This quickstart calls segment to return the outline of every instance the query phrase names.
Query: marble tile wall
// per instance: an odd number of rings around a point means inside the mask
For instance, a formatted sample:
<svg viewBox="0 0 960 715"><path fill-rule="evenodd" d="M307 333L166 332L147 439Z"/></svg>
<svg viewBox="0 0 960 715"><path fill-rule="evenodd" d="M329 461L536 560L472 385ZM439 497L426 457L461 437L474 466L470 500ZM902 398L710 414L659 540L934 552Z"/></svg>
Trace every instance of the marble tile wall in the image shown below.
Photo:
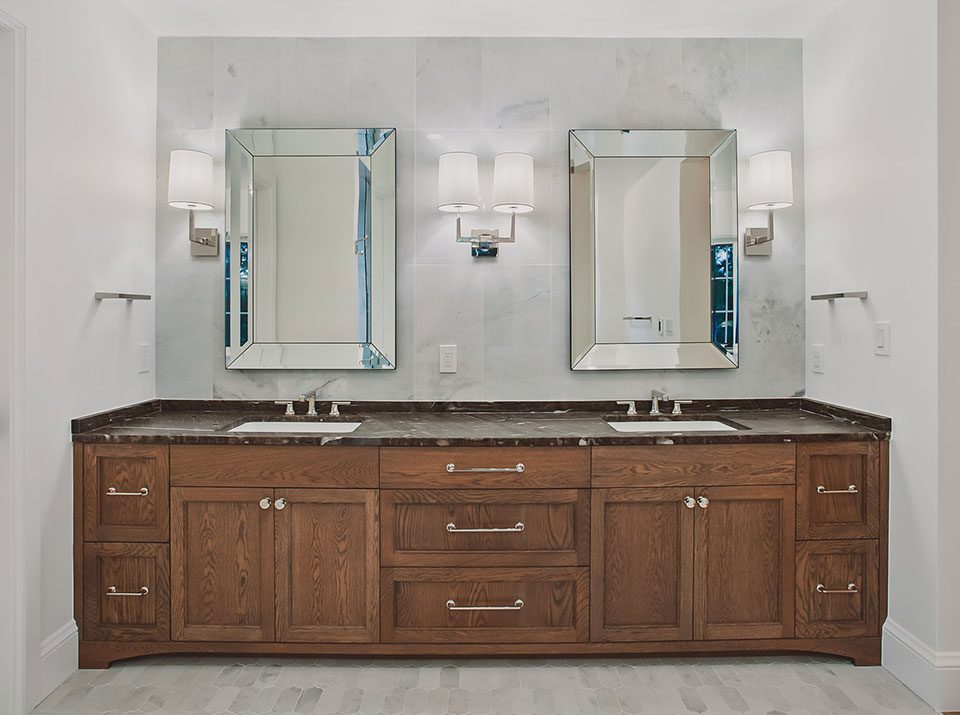
<svg viewBox="0 0 960 715"><path fill-rule="evenodd" d="M800 40L725 39L383 38L161 38L159 45L157 227L157 391L164 398L275 398L318 387L325 398L452 400L643 398L653 386L690 398L790 396L804 386L804 286L802 57ZM168 151L190 147L210 152L222 163L225 128L258 127L391 126L398 128L399 219L398 282L398 370L390 372L340 371L227 371L223 366L222 272L220 260L191 258L186 238L186 214L164 205ZM777 240L772 258L741 258L741 369L721 371L642 371L590 374L569 371L567 133L570 128L718 128L738 129L741 173L750 154L775 147L794 151L797 203L777 215ZM435 211L438 154L459 149L481 154L481 187L489 193L493 155L505 151L527 151L536 157L536 212L519 220L519 243L504 247L495 261L474 261L465 246L454 244L452 218ZM459 373L441 376L438 371L438 344L459 345ZM222 225L222 206L198 219L201 226ZM741 225L763 225L766 216L742 210ZM472 214L476 226L497 226L503 217Z"/></svg>

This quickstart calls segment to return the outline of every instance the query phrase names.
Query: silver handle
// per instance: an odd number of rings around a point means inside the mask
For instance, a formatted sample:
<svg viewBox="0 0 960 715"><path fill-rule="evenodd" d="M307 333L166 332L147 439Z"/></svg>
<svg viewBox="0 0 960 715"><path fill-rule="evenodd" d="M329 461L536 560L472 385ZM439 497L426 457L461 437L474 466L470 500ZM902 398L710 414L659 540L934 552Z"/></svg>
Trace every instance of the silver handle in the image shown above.
<svg viewBox="0 0 960 715"><path fill-rule="evenodd" d="M259 501L259 505L262 510L266 510L270 508L273 500L269 497L264 497Z"/></svg>
<svg viewBox="0 0 960 715"><path fill-rule="evenodd" d="M653 318L652 316L624 316L622 319L626 321L651 321L652 323Z"/></svg>
<svg viewBox="0 0 960 715"><path fill-rule="evenodd" d="M519 532L524 531L525 527L524 522L517 522L516 526L510 527L496 528L492 527L486 528L458 528L455 523L451 522L446 524L446 530L451 533L496 533Z"/></svg>
<svg viewBox="0 0 960 715"><path fill-rule="evenodd" d="M273 404L285 406L285 416L293 416L296 414L293 407L294 403L292 400L276 400Z"/></svg>
<svg viewBox="0 0 960 715"><path fill-rule="evenodd" d="M818 486L816 490L818 494L857 494L859 491L856 485L851 484L846 489L830 490L827 489L823 486Z"/></svg>
<svg viewBox="0 0 960 715"><path fill-rule="evenodd" d="M133 597L143 597L149 593L149 588L146 586L142 586L138 592L119 592L115 586L111 586L107 588L106 596Z"/></svg>
<svg viewBox="0 0 960 715"><path fill-rule="evenodd" d="M139 497L148 495L149 491L147 487L142 487L138 492L120 492L114 487L109 487L106 492L106 496L134 496Z"/></svg>
<svg viewBox="0 0 960 715"><path fill-rule="evenodd" d="M686 496L683 500L684 505L688 508L691 509L695 508L697 502L695 498L691 496Z"/></svg>
<svg viewBox="0 0 960 715"><path fill-rule="evenodd" d="M495 606L457 606L455 601L451 599L446 601L446 606L448 610L453 611L518 611L523 608L524 602L518 598L513 605Z"/></svg>
<svg viewBox="0 0 960 715"><path fill-rule="evenodd" d="M702 509L706 509L709 505L709 498L702 496L697 498L697 503Z"/></svg>
<svg viewBox="0 0 960 715"><path fill-rule="evenodd" d="M519 462L515 467L501 468L457 468L453 462L446 465L446 471L449 473L522 473L525 469L525 465Z"/></svg>
<svg viewBox="0 0 960 715"><path fill-rule="evenodd" d="M274 508L278 510L283 510L287 504L287 500L284 498L278 498L274 504Z"/></svg>
<svg viewBox="0 0 960 715"><path fill-rule="evenodd" d="M822 583L818 583L816 587L816 592L823 594L855 594L859 593L858 589L855 583L850 582L845 589L827 589Z"/></svg>

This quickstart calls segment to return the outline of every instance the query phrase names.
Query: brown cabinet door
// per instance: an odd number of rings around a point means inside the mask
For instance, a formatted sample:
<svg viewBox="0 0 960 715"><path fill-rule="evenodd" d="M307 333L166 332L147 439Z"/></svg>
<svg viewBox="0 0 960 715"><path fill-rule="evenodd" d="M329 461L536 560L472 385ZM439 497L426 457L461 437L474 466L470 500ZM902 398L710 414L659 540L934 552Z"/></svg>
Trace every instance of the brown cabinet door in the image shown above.
<svg viewBox="0 0 960 715"><path fill-rule="evenodd" d="M695 492L693 488L621 488L594 490L592 497L591 634L592 641L690 640L693 630L693 544L695 508L688 507L684 499L693 500Z"/></svg>
<svg viewBox="0 0 960 715"><path fill-rule="evenodd" d="M879 635L879 611L878 542L873 540L832 541L804 541L797 545L797 636L804 638L867 637Z"/></svg>
<svg viewBox="0 0 960 715"><path fill-rule="evenodd" d="M274 507L261 508L261 500L274 497L272 489L210 488L172 488L171 496L172 639L177 640L200 641L273 641L274 635Z"/></svg>
<svg viewBox="0 0 960 715"><path fill-rule="evenodd" d="M797 490L797 531L799 539L823 539L878 538L880 528L880 445L876 442L854 442L848 443L806 444L798 446Z"/></svg>
<svg viewBox="0 0 960 715"><path fill-rule="evenodd" d="M795 500L793 487L772 486L698 488L695 526L694 638L701 639L791 638L794 634L794 618Z"/></svg>
<svg viewBox="0 0 960 715"><path fill-rule="evenodd" d="M277 640L284 642L375 642L379 640L379 566L378 561L377 494L375 490L329 489L279 489L275 491Z"/></svg>
<svg viewBox="0 0 960 715"><path fill-rule="evenodd" d="M160 542L168 540L169 530L168 508L169 500L169 467L168 446L116 444L86 444L83 451L84 473L83 517L85 541L117 541Z"/></svg>
<svg viewBox="0 0 960 715"><path fill-rule="evenodd" d="M86 543L83 548L83 612L83 639L88 641L111 640L138 641L167 641L170 633L170 603L168 546L164 544L150 544Z"/></svg>

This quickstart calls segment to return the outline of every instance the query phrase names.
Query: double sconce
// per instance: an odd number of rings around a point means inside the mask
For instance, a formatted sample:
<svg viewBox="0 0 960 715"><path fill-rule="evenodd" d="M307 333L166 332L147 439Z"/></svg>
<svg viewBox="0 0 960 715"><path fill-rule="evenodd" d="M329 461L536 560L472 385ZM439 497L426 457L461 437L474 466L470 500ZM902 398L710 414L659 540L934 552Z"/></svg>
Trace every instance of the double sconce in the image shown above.
<svg viewBox="0 0 960 715"><path fill-rule="evenodd" d="M443 212L456 213L456 241L471 244L471 256L476 257L496 257L500 243L514 243L516 239L516 215L534 211L534 159L529 154L514 152L500 154L495 157L492 205L493 211L512 215L509 236L501 236L498 229L473 229L468 236L462 235L461 214L477 211L481 206L478 171L478 158L476 154L465 152L443 153L439 158L439 176L438 209Z"/></svg>
<svg viewBox="0 0 960 715"><path fill-rule="evenodd" d="M793 206L793 187L792 154L784 149L753 154L749 159L748 209L768 212L767 226L763 228L746 228L744 238L745 255L772 256L772 242L774 238L774 222L773 211Z"/></svg>
<svg viewBox="0 0 960 715"><path fill-rule="evenodd" d="M195 223L195 211L212 211L214 192L214 170L213 157L207 153L191 150L175 150L170 153L168 192L167 202L169 206L189 211L189 240L191 244L191 256L217 256L219 249L219 231L215 228L196 228Z"/></svg>

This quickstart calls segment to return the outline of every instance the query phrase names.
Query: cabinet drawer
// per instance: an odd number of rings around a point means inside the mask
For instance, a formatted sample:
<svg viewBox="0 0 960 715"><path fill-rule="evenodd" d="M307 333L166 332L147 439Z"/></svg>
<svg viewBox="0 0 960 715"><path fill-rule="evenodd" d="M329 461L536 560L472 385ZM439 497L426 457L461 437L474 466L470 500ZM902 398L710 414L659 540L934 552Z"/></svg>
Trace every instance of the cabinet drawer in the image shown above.
<svg viewBox="0 0 960 715"><path fill-rule="evenodd" d="M86 543L84 547L83 622L83 640L168 641L170 636L169 548L166 544Z"/></svg>
<svg viewBox="0 0 960 715"><path fill-rule="evenodd" d="M592 465L592 483L594 487L684 486L730 486L794 484L796 468L796 446L792 444L746 444L742 445L674 445L599 447L593 448Z"/></svg>
<svg viewBox="0 0 960 715"><path fill-rule="evenodd" d="M378 483L378 448L369 447L254 446L250 445L198 446L172 445L171 450L171 484L175 486L294 487L338 487L351 488L376 487Z"/></svg>
<svg viewBox="0 0 960 715"><path fill-rule="evenodd" d="M481 447L477 448L387 448L381 450L381 483L382 487L449 489L497 488L502 489L537 488L564 488L587 487L590 482L590 454L588 448L515 448Z"/></svg>
<svg viewBox="0 0 960 715"><path fill-rule="evenodd" d="M800 445L798 449L797 492L797 536L801 539L826 539L875 538L879 536L880 510L880 445L876 442L855 442Z"/></svg>
<svg viewBox="0 0 960 715"><path fill-rule="evenodd" d="M86 444L83 451L83 475L84 485L83 508L84 539L88 541L121 541L154 542L166 541L169 537L169 473L168 446L113 444Z"/></svg>
<svg viewBox="0 0 960 715"><path fill-rule="evenodd" d="M588 572L586 568L439 569L402 568L383 570L381 589L382 641L389 643L457 643L586 642L589 633Z"/></svg>
<svg viewBox="0 0 960 715"><path fill-rule="evenodd" d="M878 541L868 540L843 541L804 541L797 546L796 635L803 638L866 637L879 635L879 618Z"/></svg>
<svg viewBox="0 0 960 715"><path fill-rule="evenodd" d="M589 557L589 492L585 490L381 490L381 541L383 545L383 564L397 566L566 566L587 565Z"/></svg>

